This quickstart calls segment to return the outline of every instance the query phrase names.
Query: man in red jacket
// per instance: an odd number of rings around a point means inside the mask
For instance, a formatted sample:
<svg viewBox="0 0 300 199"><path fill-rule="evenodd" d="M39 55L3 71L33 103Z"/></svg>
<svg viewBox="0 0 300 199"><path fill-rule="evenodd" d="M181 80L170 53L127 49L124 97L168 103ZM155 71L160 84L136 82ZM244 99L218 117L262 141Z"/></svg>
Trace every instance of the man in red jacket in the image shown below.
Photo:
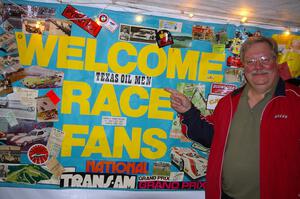
<svg viewBox="0 0 300 199"><path fill-rule="evenodd" d="M234 91L221 99L212 115L203 117L186 96L173 89L164 89L171 93L171 107L180 114L183 133L189 138L206 146L211 147L206 178L207 182L206 189L206 199L300 199L300 193L300 88L283 81L279 76L277 58L278 51L277 44L271 39L263 37L251 37L241 46L241 60L244 66L244 72L247 83L242 87Z"/></svg>

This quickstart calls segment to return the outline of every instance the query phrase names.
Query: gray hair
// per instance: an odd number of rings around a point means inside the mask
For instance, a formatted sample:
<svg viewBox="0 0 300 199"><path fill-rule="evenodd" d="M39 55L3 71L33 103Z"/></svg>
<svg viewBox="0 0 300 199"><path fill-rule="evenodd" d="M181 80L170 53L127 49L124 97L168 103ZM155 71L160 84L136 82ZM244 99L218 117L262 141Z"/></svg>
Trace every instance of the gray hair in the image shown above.
<svg viewBox="0 0 300 199"><path fill-rule="evenodd" d="M242 62L243 63L244 63L245 55L246 51L254 44L259 43L266 43L270 48L276 58L277 58L278 54L278 46L274 39L261 36L258 37L254 36L253 37L249 37L242 45L240 51L240 58Z"/></svg>

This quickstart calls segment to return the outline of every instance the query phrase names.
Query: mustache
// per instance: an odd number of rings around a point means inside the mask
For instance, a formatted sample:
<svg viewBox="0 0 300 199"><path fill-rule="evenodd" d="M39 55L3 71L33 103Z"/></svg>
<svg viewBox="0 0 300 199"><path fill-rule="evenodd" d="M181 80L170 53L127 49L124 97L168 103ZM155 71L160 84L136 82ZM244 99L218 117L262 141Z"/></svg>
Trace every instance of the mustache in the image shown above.
<svg viewBox="0 0 300 199"><path fill-rule="evenodd" d="M262 69L264 70L256 70L251 72L250 75L261 75L270 74L274 71L270 70Z"/></svg>

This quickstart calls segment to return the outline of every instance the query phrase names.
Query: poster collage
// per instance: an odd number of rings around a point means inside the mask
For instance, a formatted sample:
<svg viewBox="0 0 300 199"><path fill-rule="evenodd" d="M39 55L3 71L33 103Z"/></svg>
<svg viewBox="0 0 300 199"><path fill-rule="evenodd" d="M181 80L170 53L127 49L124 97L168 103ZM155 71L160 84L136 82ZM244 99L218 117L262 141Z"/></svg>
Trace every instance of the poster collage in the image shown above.
<svg viewBox="0 0 300 199"><path fill-rule="evenodd" d="M157 18L157 24L142 23L138 24L133 21L126 20L117 12L105 10L97 14L97 19L85 12L92 8L60 4L55 6L44 3L36 4L24 1L17 3L9 1L2 1L0 7L2 15L0 19L0 130L0 186L12 186L21 187L25 185L32 187L61 188L88 188L150 190L203 190L205 186L205 180L207 161L209 154L209 149L198 143L193 143L181 134L181 127L178 116L174 115L168 125L160 124L167 135L157 133L153 137L148 138L145 131L142 136L145 143L155 142L149 148L151 154L161 150L156 146L162 146L166 148L162 157L156 158L126 158L122 158L123 147L132 155L134 148L125 144L114 147L121 151L120 158L108 158L108 155L84 157L74 149L74 153L63 151L63 147L68 148L71 144L74 148L94 143L96 150L105 151L101 146L112 144L100 135L103 131L102 127L106 129L106 138L117 132L107 132L110 127L121 131L129 125L131 118L106 115L102 115L101 126L95 126L89 136L95 136L96 140L83 140L68 131L68 127L62 128L65 116L61 110L63 97L70 97L64 95L67 83L75 79L73 70L41 66L37 64L27 65L21 58L20 45L17 41L22 40L21 36L25 34L28 44L27 49L33 48L42 51L35 42L42 42L45 49L52 44L45 39L53 35L62 38L77 36L95 39L101 37L102 32L106 31L115 37L103 39L110 40L114 43L127 44L135 47L156 46L160 49L166 50L179 49L186 52L191 49L196 50L195 43L204 43L210 47L205 50L213 54L226 54L226 58L222 64L223 82L211 82L208 76L206 82L190 81L172 81L172 86L189 97L194 104L205 115L211 114L222 97L245 83L242 64L239 57L240 46L249 37L267 34L267 36L274 35L273 38L279 43L281 55L280 59L283 64L282 71L287 78L300 76L300 40L300 36L292 35L288 40L276 32L260 29L247 30L244 26L235 27L228 35L225 25L222 29L203 23L194 23L186 32L185 21L173 19ZM128 88L133 87L137 95L144 90L137 88L150 89L163 88L165 79L143 74L134 74L116 73L109 71L95 71L92 80L95 85L106 86ZM100 93L96 101L103 101L103 107L111 102L109 97L102 99ZM75 121L78 116L72 112L67 118ZM143 119L140 126L148 126L149 119ZM132 100L130 109L134 109L136 101ZM27 40L34 37L44 39L38 40ZM82 105L79 98L75 104ZM38 59L37 51L36 58L33 54L31 59ZM164 137L166 143L161 144ZM167 120L161 120L163 124ZM66 140L73 142L69 144ZM161 81L161 85L156 85ZM95 134L99 134L99 138Z"/></svg>

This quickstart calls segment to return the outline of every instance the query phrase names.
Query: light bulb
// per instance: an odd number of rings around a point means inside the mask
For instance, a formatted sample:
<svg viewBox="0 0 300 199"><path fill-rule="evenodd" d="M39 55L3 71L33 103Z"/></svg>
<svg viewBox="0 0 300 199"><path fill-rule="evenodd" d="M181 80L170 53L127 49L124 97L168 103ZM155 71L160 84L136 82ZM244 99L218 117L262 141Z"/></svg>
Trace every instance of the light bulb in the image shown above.
<svg viewBox="0 0 300 199"><path fill-rule="evenodd" d="M143 16L141 15L136 15L135 19L137 23L138 22L142 22L143 20Z"/></svg>

